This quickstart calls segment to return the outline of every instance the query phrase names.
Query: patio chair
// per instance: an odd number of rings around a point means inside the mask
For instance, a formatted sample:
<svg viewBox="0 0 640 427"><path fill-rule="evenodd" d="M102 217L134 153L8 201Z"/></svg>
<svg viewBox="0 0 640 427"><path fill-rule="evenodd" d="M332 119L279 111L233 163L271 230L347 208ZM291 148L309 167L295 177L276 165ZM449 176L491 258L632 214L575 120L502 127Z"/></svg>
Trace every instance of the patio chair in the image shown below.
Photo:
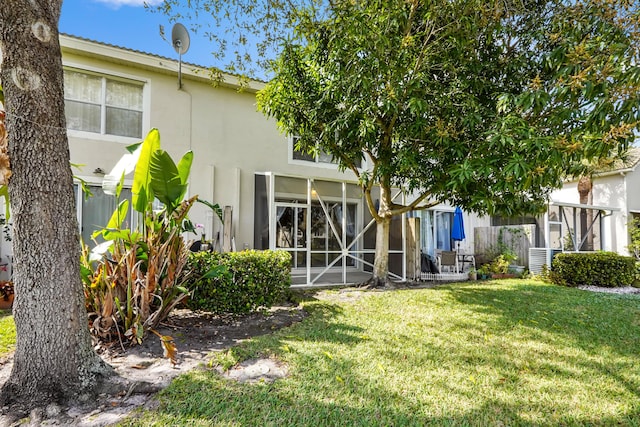
<svg viewBox="0 0 640 427"><path fill-rule="evenodd" d="M451 272L459 273L458 258L456 251L440 251L438 258L438 268L441 273L443 272L443 267L447 267L450 273Z"/></svg>

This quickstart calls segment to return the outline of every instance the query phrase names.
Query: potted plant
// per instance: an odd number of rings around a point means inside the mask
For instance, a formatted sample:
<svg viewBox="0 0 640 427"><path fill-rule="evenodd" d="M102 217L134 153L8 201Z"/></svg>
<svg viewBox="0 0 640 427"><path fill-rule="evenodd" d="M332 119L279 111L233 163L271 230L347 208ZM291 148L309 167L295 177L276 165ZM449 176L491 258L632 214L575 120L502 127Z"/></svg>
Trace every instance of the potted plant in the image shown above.
<svg viewBox="0 0 640 427"><path fill-rule="evenodd" d="M477 270L477 276L482 280L484 280L490 278L491 276L489 269L489 266L486 264L482 266Z"/></svg>
<svg viewBox="0 0 640 427"><path fill-rule="evenodd" d="M516 275L509 272L510 259L514 259L506 254L501 254L494 259L489 266L493 278L512 278Z"/></svg>
<svg viewBox="0 0 640 427"><path fill-rule="evenodd" d="M477 280L477 272L475 268L471 268L468 273L468 275L469 279L473 281Z"/></svg>
<svg viewBox="0 0 640 427"><path fill-rule="evenodd" d="M8 309L12 308L14 297L14 288L12 282L8 281L0 281L0 309Z"/></svg>

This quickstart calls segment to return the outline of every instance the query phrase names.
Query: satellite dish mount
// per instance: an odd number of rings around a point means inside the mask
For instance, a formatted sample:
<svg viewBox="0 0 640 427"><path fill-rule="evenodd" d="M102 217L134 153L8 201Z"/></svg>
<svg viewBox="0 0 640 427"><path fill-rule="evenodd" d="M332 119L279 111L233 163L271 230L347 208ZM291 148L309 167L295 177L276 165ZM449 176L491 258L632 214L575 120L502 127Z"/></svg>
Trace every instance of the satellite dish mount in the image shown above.
<svg viewBox="0 0 640 427"><path fill-rule="evenodd" d="M190 46L190 39L189 34L186 28L180 23L177 23L173 26L171 35L172 39L172 44L175 50L179 55L178 85L179 89L183 88L182 87L181 74L182 55L186 53Z"/></svg>

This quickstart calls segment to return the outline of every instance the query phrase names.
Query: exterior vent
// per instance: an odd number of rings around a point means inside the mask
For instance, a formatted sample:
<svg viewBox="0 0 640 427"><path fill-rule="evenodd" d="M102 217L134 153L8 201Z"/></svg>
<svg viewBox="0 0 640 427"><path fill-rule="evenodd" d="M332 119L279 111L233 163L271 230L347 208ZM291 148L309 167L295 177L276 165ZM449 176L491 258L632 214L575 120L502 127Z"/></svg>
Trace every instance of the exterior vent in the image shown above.
<svg viewBox="0 0 640 427"><path fill-rule="evenodd" d="M529 248L529 269L531 273L538 275L542 273L543 265L547 265L547 267L550 267L554 256L558 253L563 252L559 249L545 248Z"/></svg>

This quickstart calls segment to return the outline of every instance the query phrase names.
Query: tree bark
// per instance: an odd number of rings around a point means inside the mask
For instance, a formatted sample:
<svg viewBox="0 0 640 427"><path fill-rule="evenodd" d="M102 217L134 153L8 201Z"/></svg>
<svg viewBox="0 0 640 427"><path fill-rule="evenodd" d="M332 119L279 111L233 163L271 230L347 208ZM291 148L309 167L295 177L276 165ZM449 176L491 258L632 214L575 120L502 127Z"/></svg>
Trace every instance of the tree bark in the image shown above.
<svg viewBox="0 0 640 427"><path fill-rule="evenodd" d="M8 148L12 171L9 187L14 229L14 279L15 290L14 313L17 335L13 369L0 394L0 401L14 409L30 409L54 401L62 402L93 390L102 376L113 372L93 351L79 270L79 234L75 211L74 185L69 160L69 150L65 121L62 65L58 29L61 1L23 0L3 0L0 4L0 75L5 95L6 123L9 142Z"/></svg>
<svg viewBox="0 0 640 427"><path fill-rule="evenodd" d="M378 210L376 220L376 236L375 255L373 275L368 284L371 287L386 287L389 283L388 275L389 269L389 239L391 220L392 218L390 206L390 189L383 185L380 185L380 197Z"/></svg>
<svg viewBox="0 0 640 427"><path fill-rule="evenodd" d="M388 283L389 245L389 237L391 218L386 216L381 218L381 220L376 222L376 238L375 257L373 275L369 282L369 286L374 287L385 287Z"/></svg>

